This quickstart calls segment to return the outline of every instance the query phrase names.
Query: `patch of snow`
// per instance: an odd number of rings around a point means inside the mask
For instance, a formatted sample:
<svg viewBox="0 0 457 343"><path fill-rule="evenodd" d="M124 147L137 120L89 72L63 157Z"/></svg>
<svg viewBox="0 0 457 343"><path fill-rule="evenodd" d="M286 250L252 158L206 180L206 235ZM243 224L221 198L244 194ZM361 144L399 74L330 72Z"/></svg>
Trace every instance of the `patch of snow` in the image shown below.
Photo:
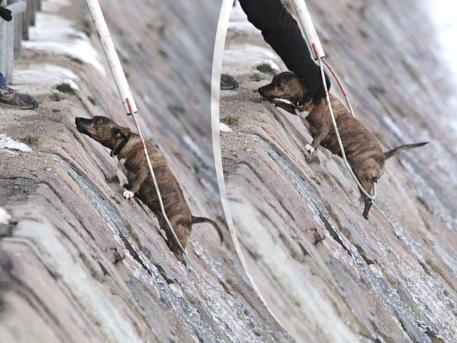
<svg viewBox="0 0 457 343"><path fill-rule="evenodd" d="M33 83L39 85L43 86L54 87L56 84L64 82L69 84L75 89L79 90L79 86L77 85L75 81L79 81L79 77L71 70L67 68L55 65L49 64L42 64L38 65L32 65L25 69L19 69L15 72L14 76L15 82L19 84L23 84L30 83L30 80L33 80Z"/></svg>
<svg viewBox="0 0 457 343"><path fill-rule="evenodd" d="M8 225L11 218L11 217L6 210L0 207L0 224Z"/></svg>
<svg viewBox="0 0 457 343"><path fill-rule="evenodd" d="M237 4L237 5L233 7L230 17L229 26L228 24L228 29L232 31L255 32L259 32L247 19L246 15L239 4Z"/></svg>
<svg viewBox="0 0 457 343"><path fill-rule="evenodd" d="M246 21L230 21L228 27L229 30L243 32L249 32L256 31L255 27L250 23Z"/></svg>
<svg viewBox="0 0 457 343"><path fill-rule="evenodd" d="M68 79L64 80L64 83L66 83L70 85L72 89L76 90L80 90L80 87L71 79Z"/></svg>
<svg viewBox="0 0 457 343"><path fill-rule="evenodd" d="M83 33L75 29L71 21L58 15L58 10L56 14L52 13L47 13L37 12L36 26L31 28L30 35L30 41L24 41L23 43L26 48L46 51L73 57L93 66L97 70L104 75L106 75L105 69L99 60L99 57L89 38Z"/></svg>
<svg viewBox="0 0 457 343"><path fill-rule="evenodd" d="M231 67L240 68L239 61L243 61L242 67L245 72L261 64L267 64L276 72L280 71L279 65L280 61L279 57L271 50L267 48L250 44L241 44L232 46L224 52L224 65L228 65Z"/></svg>
<svg viewBox="0 0 457 343"><path fill-rule="evenodd" d="M32 150L25 144L14 140L4 134L0 134L0 149L5 149L9 150L27 152L31 152Z"/></svg>
<svg viewBox="0 0 457 343"><path fill-rule="evenodd" d="M279 57L272 49L253 44L229 44L232 42L228 42L224 51L224 64L226 63L232 65L234 61L236 66L240 60L244 61L243 66L249 65L248 66L257 65L265 63L271 66L275 72L279 72L281 70L280 65L281 61ZM239 4L233 7L228 25L228 31L237 32L243 35L252 34L260 35L261 33L253 24L248 21L247 16Z"/></svg>
<svg viewBox="0 0 457 343"><path fill-rule="evenodd" d="M232 130L229 126L224 123L219 122L221 123L219 123L219 128L220 132L228 133L232 132Z"/></svg>

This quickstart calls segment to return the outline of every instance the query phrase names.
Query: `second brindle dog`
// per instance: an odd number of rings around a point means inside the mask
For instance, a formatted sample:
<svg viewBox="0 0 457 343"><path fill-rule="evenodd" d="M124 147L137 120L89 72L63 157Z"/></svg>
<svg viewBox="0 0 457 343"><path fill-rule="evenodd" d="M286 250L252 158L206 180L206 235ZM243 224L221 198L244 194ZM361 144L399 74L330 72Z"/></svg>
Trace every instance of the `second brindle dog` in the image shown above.
<svg viewBox="0 0 457 343"><path fill-rule="evenodd" d="M404 149L410 149L425 146L428 142L402 145L384 153L380 144L376 138L361 122L354 118L338 98L331 96L331 103L334 110L335 117L348 161L359 181L366 191L373 195L375 185L383 174L385 161ZM270 84L259 88L259 92L264 98L291 113L299 115L308 127L313 138L312 143L305 146L309 159L319 145L342 157L339 144L334 130L330 113L326 99L321 100L318 104L311 101L307 103L301 103L307 90L296 74L289 72L284 72L275 76ZM365 203L363 215L367 220L372 203L368 197L363 196Z"/></svg>

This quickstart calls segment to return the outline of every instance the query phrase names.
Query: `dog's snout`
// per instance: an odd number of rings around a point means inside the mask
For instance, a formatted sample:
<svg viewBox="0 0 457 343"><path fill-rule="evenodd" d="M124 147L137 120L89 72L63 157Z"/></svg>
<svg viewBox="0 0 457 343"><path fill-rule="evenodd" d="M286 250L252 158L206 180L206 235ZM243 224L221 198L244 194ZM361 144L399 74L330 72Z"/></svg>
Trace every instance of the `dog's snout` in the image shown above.
<svg viewBox="0 0 457 343"><path fill-rule="evenodd" d="M264 98L268 100L269 100L274 97L277 96L275 86L272 84L268 84L259 88L258 89L259 94Z"/></svg>
<svg viewBox="0 0 457 343"><path fill-rule="evenodd" d="M76 117L75 120L75 124L79 132L83 133L87 133L87 127L91 125L92 121L91 119L84 118L80 117Z"/></svg>
<svg viewBox="0 0 457 343"><path fill-rule="evenodd" d="M265 97L265 88L266 90L265 86L258 88L258 93L263 97Z"/></svg>
<svg viewBox="0 0 457 343"><path fill-rule="evenodd" d="M90 125L92 122L92 120L90 119L80 117L76 117L75 122L75 123L77 126L80 125Z"/></svg>

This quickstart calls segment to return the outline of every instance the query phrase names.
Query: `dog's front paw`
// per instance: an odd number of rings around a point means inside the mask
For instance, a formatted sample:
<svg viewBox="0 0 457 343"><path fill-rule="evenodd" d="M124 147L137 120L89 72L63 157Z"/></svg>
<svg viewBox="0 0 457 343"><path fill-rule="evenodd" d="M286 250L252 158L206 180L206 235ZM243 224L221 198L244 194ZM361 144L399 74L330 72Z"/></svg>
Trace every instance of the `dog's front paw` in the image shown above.
<svg viewBox="0 0 457 343"><path fill-rule="evenodd" d="M315 150L312 146L313 145L307 144L305 146L306 151L310 154L312 155L313 154Z"/></svg>
<svg viewBox="0 0 457 343"><path fill-rule="evenodd" d="M134 193L128 190L125 190L123 194L124 198L127 200L129 200L133 198L134 197Z"/></svg>
<svg viewBox="0 0 457 343"><path fill-rule="evenodd" d="M305 156L306 160L310 163L312 162L314 158L314 154L315 150L310 144L306 144L305 147L306 153L305 151Z"/></svg>

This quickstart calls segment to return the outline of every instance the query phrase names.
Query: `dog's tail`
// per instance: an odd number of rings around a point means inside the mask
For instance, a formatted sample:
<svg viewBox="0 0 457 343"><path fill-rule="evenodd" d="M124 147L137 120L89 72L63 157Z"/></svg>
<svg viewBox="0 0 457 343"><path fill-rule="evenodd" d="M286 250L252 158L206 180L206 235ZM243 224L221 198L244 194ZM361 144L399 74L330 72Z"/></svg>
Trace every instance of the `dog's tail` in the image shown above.
<svg viewBox="0 0 457 343"><path fill-rule="evenodd" d="M402 145L384 153L384 160L387 160L392 157L398 153L403 150L406 150L421 147L428 144L430 142L419 142L421 143L408 144Z"/></svg>
<svg viewBox="0 0 457 343"><path fill-rule="evenodd" d="M216 222L211 219L204 217L200 217L192 216L191 225L197 224L200 223L210 223L216 230L218 234L221 241L222 242L224 242L224 238L223 233L220 227Z"/></svg>

